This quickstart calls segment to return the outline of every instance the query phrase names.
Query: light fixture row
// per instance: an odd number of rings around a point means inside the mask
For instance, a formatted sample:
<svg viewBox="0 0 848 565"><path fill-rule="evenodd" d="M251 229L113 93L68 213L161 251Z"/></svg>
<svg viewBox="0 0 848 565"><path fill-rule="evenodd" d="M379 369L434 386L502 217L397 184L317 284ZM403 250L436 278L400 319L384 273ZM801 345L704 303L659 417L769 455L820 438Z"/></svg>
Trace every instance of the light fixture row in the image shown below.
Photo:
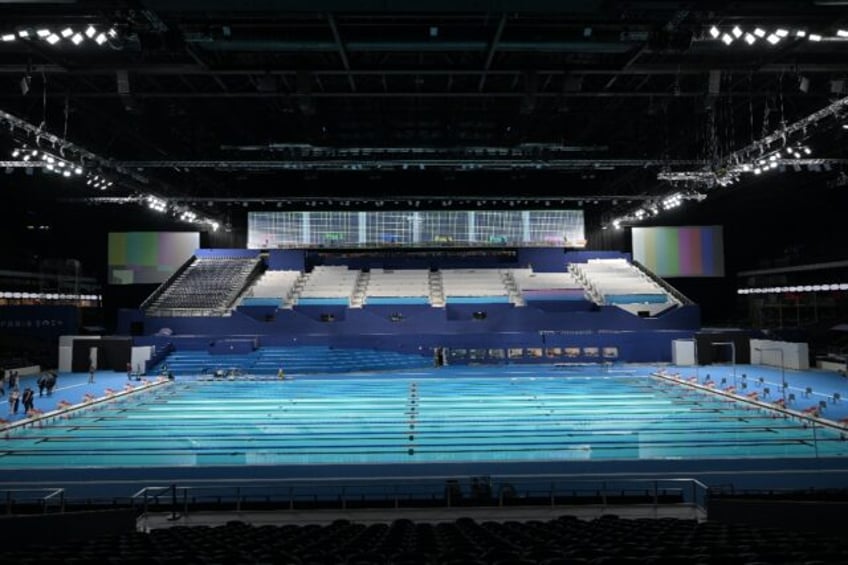
<svg viewBox="0 0 848 565"><path fill-rule="evenodd" d="M690 190L690 191L675 192L638 208L611 221L610 225L615 229L621 229L625 223L634 223L639 222L647 218L658 216L661 212L671 210L677 208L682 205L685 200L696 200L700 202L706 198L705 194Z"/></svg>
<svg viewBox="0 0 848 565"><path fill-rule="evenodd" d="M47 171L64 177L79 176L85 173L84 168L79 164L39 148L30 148L26 146L13 149L11 153L12 157L28 163L32 163L33 167L39 166Z"/></svg>
<svg viewBox="0 0 848 565"><path fill-rule="evenodd" d="M61 29L57 29L48 27L22 28L0 35L0 41L4 42L27 41L43 41L51 45L55 45L65 40L77 46L87 41L93 42L99 46L103 46L110 39L118 38L118 33L113 26L105 30L92 24L82 27L76 27L67 26Z"/></svg>
<svg viewBox="0 0 848 565"><path fill-rule="evenodd" d="M143 199L149 209L161 213L171 212L175 216L179 217L180 220L192 224L196 224L209 226L213 231L217 231L220 226L218 222L209 218L200 216L192 210L175 205L171 205L164 199L156 195L148 194Z"/></svg>
<svg viewBox="0 0 848 565"><path fill-rule="evenodd" d="M102 295L94 294L76 294L23 292L13 291L0 292L0 298L9 299L22 299L26 300L30 299L41 300L81 300L98 301L102 300Z"/></svg>
<svg viewBox="0 0 848 565"><path fill-rule="evenodd" d="M737 295L764 294L771 294L793 292L793 293L802 292L817 292L840 291L848 290L848 283L822 283L824 284L771 287L743 288L737 289Z"/></svg>
<svg viewBox="0 0 848 565"><path fill-rule="evenodd" d="M781 148L761 155L746 162L739 163L716 175L716 183L720 186L729 186L738 181L741 175L750 174L758 176L777 169L789 161L810 158L813 152L810 147L799 143ZM794 170L801 170L800 166L796 164L792 166ZM781 171L787 170L784 166Z"/></svg>
<svg viewBox="0 0 848 565"><path fill-rule="evenodd" d="M728 46L737 42L743 42L748 45L753 45L761 40L773 46L790 39L818 42L832 40L848 40L848 30L839 29L831 35L810 32L805 29L797 29L791 30L784 28L777 28L770 31L758 26L748 30L736 25L729 29L712 25L707 32L712 39L720 41Z"/></svg>

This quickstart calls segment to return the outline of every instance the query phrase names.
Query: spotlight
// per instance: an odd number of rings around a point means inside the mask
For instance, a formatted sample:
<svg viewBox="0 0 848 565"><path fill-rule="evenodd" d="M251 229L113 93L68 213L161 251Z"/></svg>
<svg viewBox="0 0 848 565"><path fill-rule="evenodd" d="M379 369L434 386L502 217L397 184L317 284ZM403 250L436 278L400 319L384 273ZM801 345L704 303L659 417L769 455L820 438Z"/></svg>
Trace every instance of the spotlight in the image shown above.
<svg viewBox="0 0 848 565"><path fill-rule="evenodd" d="M1 36L0 35L0 40L1 38L3 42L10 42L15 40L15 35L13 34L5 34Z"/></svg>
<svg viewBox="0 0 848 565"><path fill-rule="evenodd" d="M807 32L804 30L797 30L795 34L797 38L803 38L807 36Z"/></svg>
<svg viewBox="0 0 848 565"><path fill-rule="evenodd" d="M775 34L771 34L767 36L767 40L770 44L775 45L782 39Z"/></svg>
<svg viewBox="0 0 848 565"><path fill-rule="evenodd" d="M74 30L72 28L68 27L64 29L63 29L60 33L63 38L67 38L73 35L74 34Z"/></svg>
<svg viewBox="0 0 848 565"><path fill-rule="evenodd" d="M96 33L96 29L93 26L89 25L85 31L85 34L89 39L93 38Z"/></svg>
<svg viewBox="0 0 848 565"><path fill-rule="evenodd" d="M746 33L745 32L744 39L748 45L753 45L756 41L756 37L750 33Z"/></svg>
<svg viewBox="0 0 848 565"><path fill-rule="evenodd" d="M29 38L30 35L29 30L24 29L18 31L18 35L19 37L24 39Z"/></svg>
<svg viewBox="0 0 848 565"><path fill-rule="evenodd" d="M734 38L730 35L728 33L724 33L721 38L722 42L726 45L730 45L734 40Z"/></svg>
<svg viewBox="0 0 848 565"><path fill-rule="evenodd" d="M709 31L710 34L712 38L716 39L720 36L720 32L718 28L716 26L712 26Z"/></svg>
<svg viewBox="0 0 848 565"><path fill-rule="evenodd" d="M36 35L40 38L44 39L51 35L51 31L48 29L39 29L36 31Z"/></svg>
<svg viewBox="0 0 848 565"><path fill-rule="evenodd" d="M762 169L759 167L755 167L753 171L755 175L759 175L762 173Z"/></svg>
<svg viewBox="0 0 848 565"><path fill-rule="evenodd" d="M105 34L101 32L101 33L96 36L95 41L98 45L101 45L107 41L107 38Z"/></svg>
<svg viewBox="0 0 848 565"><path fill-rule="evenodd" d="M55 33L51 33L46 39L46 40L49 44L54 45L58 42L59 42L61 38L57 35Z"/></svg>
<svg viewBox="0 0 848 565"><path fill-rule="evenodd" d="M781 39L787 37L789 32L785 29L779 28L773 33Z"/></svg>
<svg viewBox="0 0 848 565"><path fill-rule="evenodd" d="M762 38L766 36L766 31L761 28L756 28L754 31L754 35L755 35L760 38Z"/></svg>
<svg viewBox="0 0 848 565"><path fill-rule="evenodd" d="M810 34L809 36L809 40L815 42L819 42L822 40L822 36L818 34Z"/></svg>
<svg viewBox="0 0 848 565"><path fill-rule="evenodd" d="M74 173L78 175L80 175L83 173L83 169L79 166L74 169Z"/></svg>
<svg viewBox="0 0 848 565"><path fill-rule="evenodd" d="M117 36L117 33L115 29L114 28L110 28L107 33L108 33L109 37L114 38Z"/></svg>
<svg viewBox="0 0 848 565"><path fill-rule="evenodd" d="M739 26L735 26L732 30L732 32L731 32L736 39L737 37L737 39L743 35L743 32Z"/></svg>
<svg viewBox="0 0 848 565"><path fill-rule="evenodd" d="M74 45L79 45L83 40L84 39L82 34L78 33L77 33L72 36L71 40Z"/></svg>
<svg viewBox="0 0 848 565"><path fill-rule="evenodd" d="M836 34L838 37L847 38L848 38L848 30L844 30L840 29L841 30L837 30Z"/></svg>
<svg viewBox="0 0 848 565"><path fill-rule="evenodd" d="M20 149L17 149L17 148L12 151L12 156L13 158L17 158L21 153Z"/></svg>

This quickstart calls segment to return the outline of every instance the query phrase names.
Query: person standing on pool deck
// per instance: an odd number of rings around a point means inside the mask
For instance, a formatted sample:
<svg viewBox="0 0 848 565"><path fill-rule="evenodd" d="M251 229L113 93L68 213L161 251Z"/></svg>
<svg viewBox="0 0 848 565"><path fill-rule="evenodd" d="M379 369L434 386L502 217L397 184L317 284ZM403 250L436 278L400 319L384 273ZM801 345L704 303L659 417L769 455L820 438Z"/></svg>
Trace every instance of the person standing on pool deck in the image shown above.
<svg viewBox="0 0 848 565"><path fill-rule="evenodd" d="M88 382L90 383L94 383L95 381L95 376L96 366L94 362L93 361L90 365L89 372L89 378Z"/></svg>
<svg viewBox="0 0 848 565"><path fill-rule="evenodd" d="M34 409L34 391L30 387L26 387L23 393L22 399L24 414L28 414L32 410Z"/></svg>

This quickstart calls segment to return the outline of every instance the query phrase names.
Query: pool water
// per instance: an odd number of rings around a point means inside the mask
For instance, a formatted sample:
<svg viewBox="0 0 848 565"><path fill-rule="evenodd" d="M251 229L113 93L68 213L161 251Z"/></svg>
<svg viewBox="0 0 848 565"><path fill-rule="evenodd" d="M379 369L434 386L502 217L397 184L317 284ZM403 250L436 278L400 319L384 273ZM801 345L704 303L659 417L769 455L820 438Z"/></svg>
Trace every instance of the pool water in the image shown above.
<svg viewBox="0 0 848 565"><path fill-rule="evenodd" d="M284 381L183 381L88 408L46 425L13 432L4 442L0 468L137 467L283 465L312 464L618 460L829 457L848 455L848 443L835 431L809 424L748 404L643 375L603 373L591 368L582 374L550 367L515 370L474 367L408 371L394 374L328 375Z"/></svg>

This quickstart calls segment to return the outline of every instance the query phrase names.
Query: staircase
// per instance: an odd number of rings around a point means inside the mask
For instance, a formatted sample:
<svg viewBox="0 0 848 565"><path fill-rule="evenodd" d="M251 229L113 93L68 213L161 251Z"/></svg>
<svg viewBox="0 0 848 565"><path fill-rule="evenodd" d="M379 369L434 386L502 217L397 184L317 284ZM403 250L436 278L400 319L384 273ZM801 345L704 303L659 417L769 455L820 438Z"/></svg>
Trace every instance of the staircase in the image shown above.
<svg viewBox="0 0 848 565"><path fill-rule="evenodd" d="M509 301L516 306L521 307L525 306L526 303L514 277L512 271L500 271L501 278L504 285L508 292Z"/></svg>
<svg viewBox="0 0 848 565"><path fill-rule="evenodd" d="M294 284L288 296L284 298L284 303L280 308L291 309L296 304L310 275L309 273L303 272Z"/></svg>
<svg viewBox="0 0 848 565"><path fill-rule="evenodd" d="M436 307L445 307L445 300L443 283L440 271L430 271L428 275L429 298L431 306Z"/></svg>
<svg viewBox="0 0 848 565"><path fill-rule="evenodd" d="M370 272L361 271L357 277L350 303L350 308L362 308L365 303L365 299L367 295L367 290L370 279Z"/></svg>

